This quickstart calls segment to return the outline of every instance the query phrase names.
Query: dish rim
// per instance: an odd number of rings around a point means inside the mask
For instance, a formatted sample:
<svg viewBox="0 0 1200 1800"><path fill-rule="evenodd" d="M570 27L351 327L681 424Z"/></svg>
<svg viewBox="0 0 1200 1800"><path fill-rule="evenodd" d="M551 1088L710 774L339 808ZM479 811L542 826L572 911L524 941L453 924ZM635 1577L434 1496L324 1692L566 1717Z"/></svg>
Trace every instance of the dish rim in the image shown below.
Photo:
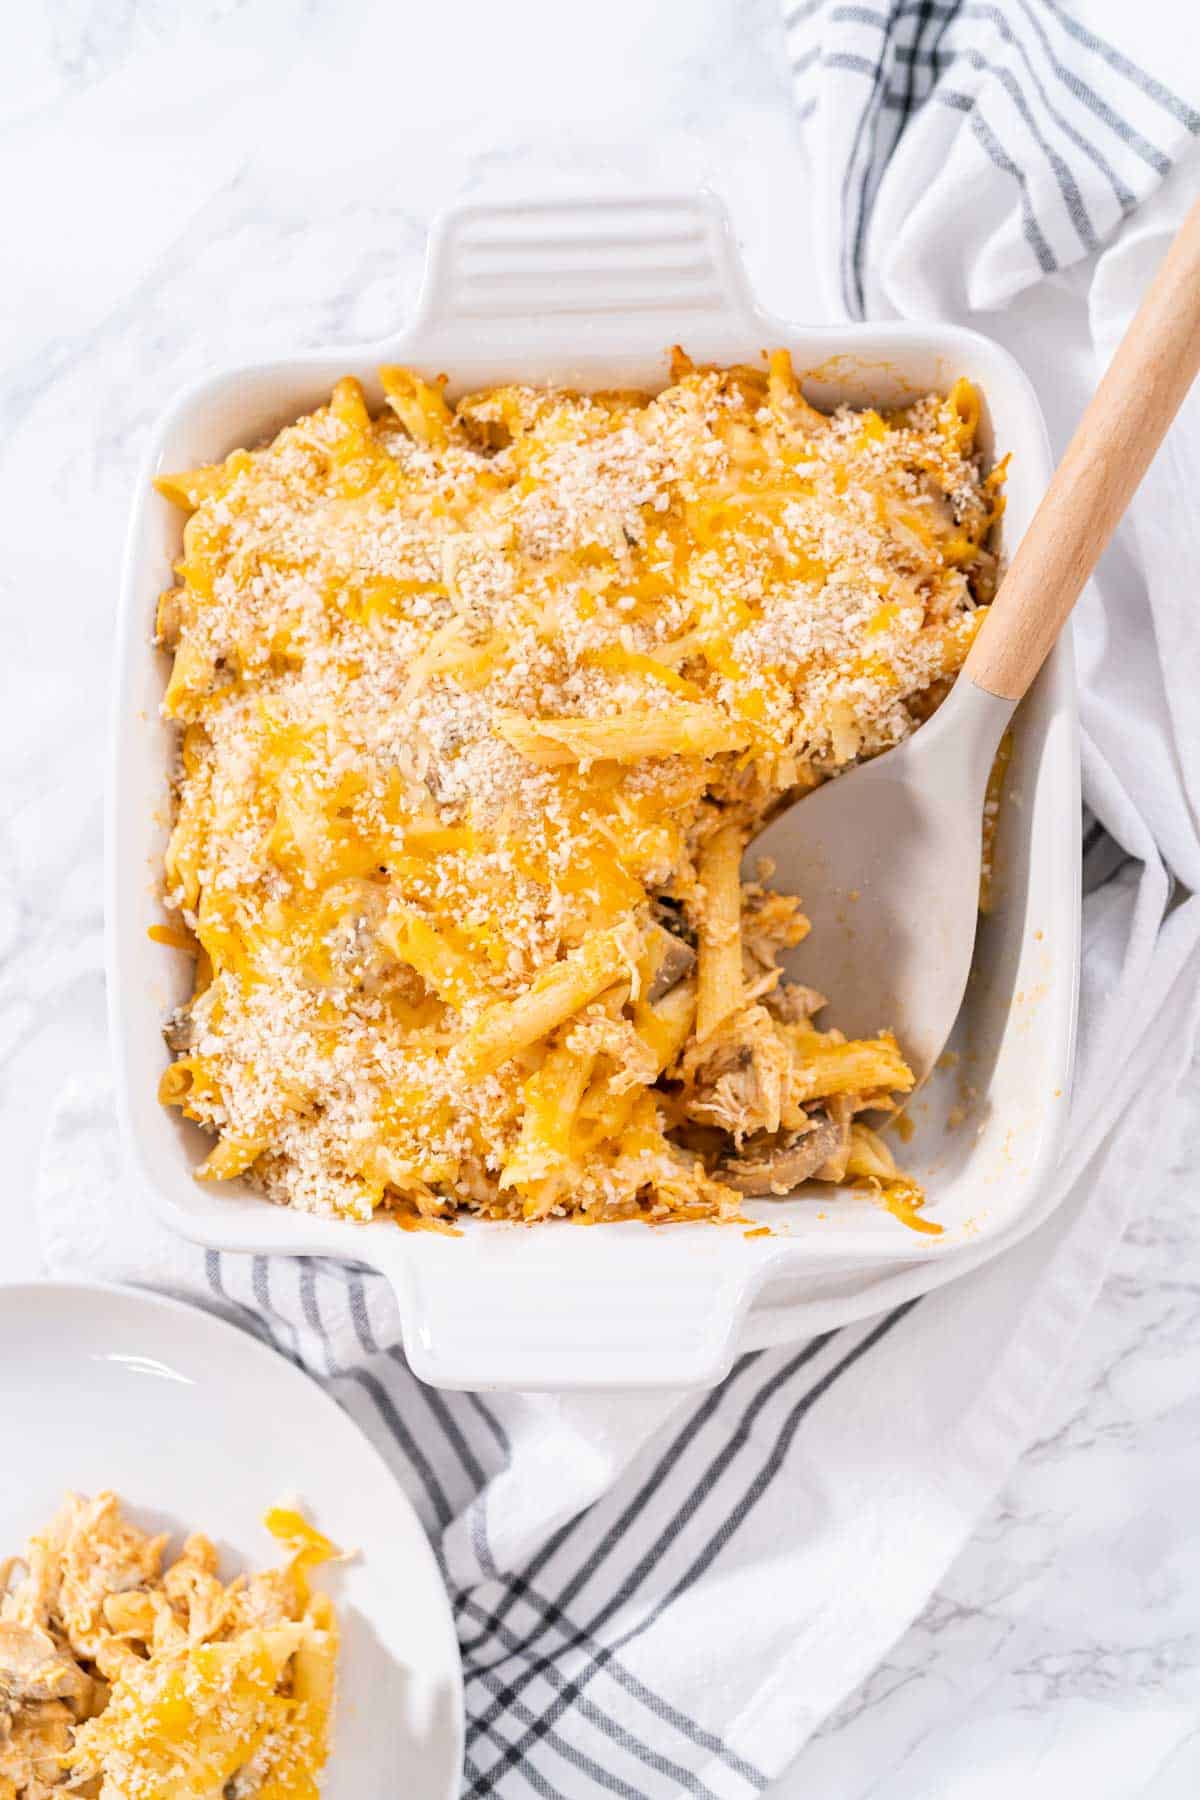
<svg viewBox="0 0 1200 1800"><path fill-rule="evenodd" d="M452 1293L444 1238L300 1214L256 1200L251 1214L208 1192L203 1206L184 1206L160 1186L136 1121L129 1075L132 1021L122 978L119 929L130 885L116 848L121 828L120 776L134 683L145 651L146 536L151 507L163 504L150 486L171 436L216 400L284 379L293 386L334 368L362 373L387 360L429 361L420 334L463 330L450 305L446 318L436 310L450 283L445 259L460 236L478 223L565 211L563 202L530 202L499 208L463 207L442 215L431 230L425 281L412 323L379 341L210 371L181 392L158 419L142 462L125 545L106 805L106 950L110 1025L117 1068L116 1094L122 1137L156 1216L181 1236L209 1248L259 1253L327 1255L380 1268L398 1290L406 1350L416 1372L436 1385L496 1387L693 1385L717 1380L732 1362L752 1307L766 1285L808 1269L824 1274L919 1267L926 1288L980 1261L980 1247L876 1238L855 1247L851 1231L822 1238L758 1240L754 1248L732 1227L719 1263L710 1254L659 1257L659 1280L703 1270L702 1301L656 1295L674 1331L659 1332L658 1361L593 1323L593 1345L553 1369L516 1352L481 1365L479 1336L466 1354L454 1355L446 1334L466 1327L470 1292L478 1299L480 1278L526 1279L526 1305L550 1271L545 1250L498 1256L494 1240L468 1281L464 1256L452 1273L464 1294ZM572 218L596 219L618 205L645 218L664 208L703 220L722 295L709 321L760 344L787 343L810 371L840 358L885 368L926 355L962 364L989 362L1020 396L1041 441L1012 446L1049 474L1049 450L1036 397L1021 368L1003 346L966 326L903 322L810 327L777 317L755 304L735 253L724 210L711 197L573 202L565 209ZM1073 891L1057 897L1070 959L1068 993L1058 993L1051 1060L1065 1095L1072 1069L1078 985L1079 894L1077 873ZM1042 679L1054 685L1053 715L1066 731L1057 774L1078 811L1078 724L1069 640L1061 641ZM1041 1222L1036 1201L1057 1158L1067 1117L1062 1105L1024 1179L1025 1203L1012 1226L988 1239L988 1255ZM589 1272L610 1303L620 1291L630 1232L644 1245L666 1241L640 1224L606 1225L603 1249L589 1255ZM467 1234L518 1235L527 1246L560 1232L557 1222L529 1233L518 1226L468 1221ZM618 361L622 351L597 348L595 320L582 338L586 366ZM579 317L569 310L550 325L565 344ZM674 323L660 306L655 328L661 348ZM711 1226L676 1226L675 1240L697 1231L721 1236ZM507 331L512 319L506 314L491 330ZM608 327L623 315L612 307Z"/></svg>

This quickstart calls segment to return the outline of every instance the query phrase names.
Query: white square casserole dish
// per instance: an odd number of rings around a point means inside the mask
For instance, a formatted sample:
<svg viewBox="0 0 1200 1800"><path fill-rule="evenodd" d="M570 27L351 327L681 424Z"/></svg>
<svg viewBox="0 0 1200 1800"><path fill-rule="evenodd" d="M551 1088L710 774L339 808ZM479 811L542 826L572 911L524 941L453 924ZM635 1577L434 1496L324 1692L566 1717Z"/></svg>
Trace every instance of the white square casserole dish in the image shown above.
<svg viewBox="0 0 1200 1800"><path fill-rule="evenodd" d="M407 1354L418 1376L447 1387L577 1388L714 1383L742 1349L820 1330L952 1276L1034 1225L1065 1122L1076 1009L1079 927L1077 723L1070 642L1061 642L1018 715L993 914L984 924L956 1041L962 1064L937 1072L913 1108L916 1135L903 1151L944 1234L924 1237L853 1194L757 1203L749 1209L777 1229L763 1238L708 1224L577 1228L563 1220L528 1228L470 1221L459 1238L321 1218L271 1206L240 1183L201 1185L190 1173L205 1153L200 1133L157 1102L164 1014L190 991L188 959L150 943L147 928L165 918L158 897L174 733L158 716L168 661L150 643L155 602L180 547L180 516L150 487L153 474L218 459L237 445L256 442L326 397L336 378L353 372L378 403L377 365L394 361L452 374L452 390L514 380L611 387L664 385L668 345L679 340L697 361L752 361L767 347L787 345L815 403L893 404L966 375L982 389L989 441L1013 455L1005 529L1012 544L1027 525L1051 472L1046 432L1030 384L1005 350L962 328L870 325L811 330L766 315L753 303L719 204L701 197L461 209L434 230L421 301L412 327L385 342L214 375L177 400L155 431L133 512L124 570L107 827L108 980L120 1119L134 1166L157 1215L183 1236L211 1248L352 1259L383 1271L397 1291ZM952 1129L967 1087L976 1091L961 1125Z"/></svg>

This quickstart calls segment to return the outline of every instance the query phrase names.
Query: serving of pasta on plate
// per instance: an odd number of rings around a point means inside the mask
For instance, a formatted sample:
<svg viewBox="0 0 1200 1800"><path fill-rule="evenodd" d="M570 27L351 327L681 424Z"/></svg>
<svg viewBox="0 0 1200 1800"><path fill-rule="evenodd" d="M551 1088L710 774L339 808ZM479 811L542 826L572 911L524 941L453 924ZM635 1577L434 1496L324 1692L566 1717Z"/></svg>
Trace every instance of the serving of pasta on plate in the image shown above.
<svg viewBox="0 0 1200 1800"><path fill-rule="evenodd" d="M328 1752L338 1653L337 1623L331 1600L311 1588L308 1570L340 1553L293 1508L272 1508L266 1527L291 1553L285 1566L221 1582L216 1548L207 1537L193 1532L174 1561L163 1562L168 1538L144 1532L125 1516L116 1495L106 1490L91 1498L72 1494L18 1555L0 1559L0 1800L51 1800L59 1794L130 1800L315 1800Z"/></svg>
<svg viewBox="0 0 1200 1800"><path fill-rule="evenodd" d="M267 444L158 482L187 515L176 583L158 602L157 640L174 658L162 710L181 730L163 894L177 922L155 934L196 956L195 992L166 1027L173 1055L159 1094L211 1135L202 1178L245 1177L270 1200L316 1213L448 1229L460 1213L515 1220L738 1218L747 1197L788 1194L805 1181L861 1184L913 1217L920 1200L876 1128L914 1084L888 1023L858 1042L821 1027L822 994L787 981L782 962L808 930L801 903L743 854L759 825L788 799L898 742L938 705L966 656L996 584L992 531L1003 506L1003 464L985 475L976 440L980 401L967 382L894 411L812 408L784 351L757 367L697 368L678 349L661 393L507 386L446 400L446 380L385 367L378 412L353 378Z"/></svg>

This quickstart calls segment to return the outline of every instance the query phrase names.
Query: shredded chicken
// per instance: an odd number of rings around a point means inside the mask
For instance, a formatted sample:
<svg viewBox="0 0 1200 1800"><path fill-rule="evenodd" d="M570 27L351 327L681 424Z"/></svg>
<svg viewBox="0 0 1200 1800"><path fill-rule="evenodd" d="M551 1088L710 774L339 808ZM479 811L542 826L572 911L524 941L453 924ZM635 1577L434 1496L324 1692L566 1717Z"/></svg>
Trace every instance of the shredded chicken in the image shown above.
<svg viewBox="0 0 1200 1800"><path fill-rule="evenodd" d="M712 1125L732 1136L739 1147L746 1136L756 1131L775 1132L780 1126L791 1063L789 1048L763 1005L755 1004L735 1012L709 1041L690 1044L681 1069L690 1091L685 1104L686 1116L701 1124Z"/></svg>

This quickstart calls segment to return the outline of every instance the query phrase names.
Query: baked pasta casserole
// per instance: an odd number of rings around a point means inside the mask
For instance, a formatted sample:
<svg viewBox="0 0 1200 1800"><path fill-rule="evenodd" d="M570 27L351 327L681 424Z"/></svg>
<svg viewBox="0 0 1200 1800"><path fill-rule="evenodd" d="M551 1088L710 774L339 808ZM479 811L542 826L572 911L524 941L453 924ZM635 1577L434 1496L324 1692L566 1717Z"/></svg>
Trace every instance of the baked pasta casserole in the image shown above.
<svg viewBox="0 0 1200 1800"><path fill-rule="evenodd" d="M746 1195L788 1193L805 1179L867 1183L902 1206L907 1191L885 1144L860 1116L894 1109L914 1079L891 1033L853 1042L819 1025L823 996L784 979L780 960L808 931L799 898L771 890L769 867L742 868L744 846L783 800L896 743L938 704L968 651L995 583L990 534L1002 506L1002 468L985 476L975 443L979 398L966 382L894 412L813 410L784 351L757 367L698 368L679 350L659 394L506 386L446 401L445 380L385 367L378 413L353 378L268 443L158 483L188 513L175 586L160 599L156 635L174 659L163 710L182 730L164 894L180 923L157 932L196 954L195 994L171 1019L161 1096L212 1134L203 1178L245 1176L273 1201L324 1214L435 1225L463 1212L518 1219L736 1217Z"/></svg>
<svg viewBox="0 0 1200 1800"><path fill-rule="evenodd" d="M165 1536L150 1536L123 1517L116 1495L104 1491L91 1500L71 1494L47 1528L32 1537L22 1556L0 1561L0 1800L49 1800L60 1794L119 1800L315 1800L327 1751L338 1642L335 1616L328 1598L311 1590L306 1571L338 1553L298 1512L278 1508L267 1514L266 1526L292 1553L286 1566L221 1583L213 1544L199 1533L188 1537L178 1558L164 1566Z"/></svg>

